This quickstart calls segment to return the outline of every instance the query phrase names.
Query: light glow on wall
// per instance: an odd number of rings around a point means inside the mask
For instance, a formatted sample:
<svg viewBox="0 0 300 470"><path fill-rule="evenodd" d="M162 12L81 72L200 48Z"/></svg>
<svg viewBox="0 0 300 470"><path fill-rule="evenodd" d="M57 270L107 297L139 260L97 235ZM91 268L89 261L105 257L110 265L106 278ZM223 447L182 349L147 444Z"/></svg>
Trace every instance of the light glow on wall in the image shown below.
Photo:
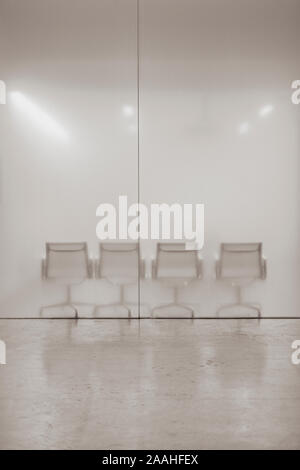
<svg viewBox="0 0 300 470"><path fill-rule="evenodd" d="M0 104L6 104L6 85L4 81L0 80Z"/></svg>
<svg viewBox="0 0 300 470"><path fill-rule="evenodd" d="M63 140L68 140L68 135L64 128L51 116L42 109L21 92L15 91L16 92L11 92L10 96L13 103L19 111L25 115L30 122L43 131L49 135L53 135Z"/></svg>
<svg viewBox="0 0 300 470"><path fill-rule="evenodd" d="M269 104L264 106L259 110L259 115L262 117L264 117L268 115L272 112L274 108L273 105Z"/></svg>
<svg viewBox="0 0 300 470"><path fill-rule="evenodd" d="M242 135L248 133L250 129L250 126L248 122L245 122L241 123L238 127L238 133Z"/></svg>
<svg viewBox="0 0 300 470"><path fill-rule="evenodd" d="M134 107L129 105L124 105L123 108L123 115L126 117L132 117L135 113Z"/></svg>
<svg viewBox="0 0 300 470"><path fill-rule="evenodd" d="M132 134L136 134L137 132L137 125L135 124L130 124L128 127L128 131Z"/></svg>

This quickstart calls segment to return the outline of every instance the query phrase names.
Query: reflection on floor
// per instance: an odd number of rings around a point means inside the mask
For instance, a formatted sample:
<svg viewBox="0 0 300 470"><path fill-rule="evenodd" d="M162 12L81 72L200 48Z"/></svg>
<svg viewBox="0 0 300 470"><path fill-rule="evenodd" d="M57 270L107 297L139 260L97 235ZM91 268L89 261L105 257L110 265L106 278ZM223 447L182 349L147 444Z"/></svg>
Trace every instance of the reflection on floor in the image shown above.
<svg viewBox="0 0 300 470"><path fill-rule="evenodd" d="M291 364L291 342L300 338L300 320L147 320L83 320L78 322L65 320L9 320L0 323L0 336L7 344L7 365L0 365L0 414L1 418L0 449L181 449L300 448L300 367Z"/></svg>

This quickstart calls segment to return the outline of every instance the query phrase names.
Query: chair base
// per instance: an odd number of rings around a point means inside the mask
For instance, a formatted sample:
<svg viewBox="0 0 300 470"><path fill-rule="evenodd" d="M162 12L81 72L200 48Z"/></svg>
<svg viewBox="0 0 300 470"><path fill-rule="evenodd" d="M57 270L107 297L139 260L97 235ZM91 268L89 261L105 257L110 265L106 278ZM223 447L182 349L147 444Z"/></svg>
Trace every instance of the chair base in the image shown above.
<svg viewBox="0 0 300 470"><path fill-rule="evenodd" d="M227 309L239 307L244 307L254 311L258 313L257 314L258 318L261 318L261 306L258 304L249 303L245 302L235 302L237 303L233 303L220 306L217 311L217 316L219 316L220 312Z"/></svg>
<svg viewBox="0 0 300 470"><path fill-rule="evenodd" d="M160 310L164 310L173 307L178 307L190 313L192 319L193 317L194 319L194 310L189 306L185 304L176 302L172 302L170 303L164 304L154 307L151 312L151 316L153 319L155 311Z"/></svg>
<svg viewBox="0 0 300 470"><path fill-rule="evenodd" d="M97 310L101 309L122 307L127 313L129 319L133 318L132 317L132 310L129 306L138 307L138 303L125 303L115 302L117 303L103 304L99 304L95 306L94 313L95 318L96 316ZM146 307L148 311L150 313L150 309L148 304L141 303L139 307ZM139 319L139 316L135 317ZM150 317L150 315L152 314L148 313Z"/></svg>
<svg viewBox="0 0 300 470"><path fill-rule="evenodd" d="M127 304L119 302L115 302L117 303L104 304L100 304L95 306L94 313L95 316L96 314L96 313L98 309L122 307L127 313L129 320L131 317L131 310Z"/></svg>
<svg viewBox="0 0 300 470"><path fill-rule="evenodd" d="M61 302L63 303L51 304L40 307L40 316L44 316L43 315L44 310L54 308L63 308L68 307L72 309L74 313L74 318L78 318L78 311L74 305L68 302Z"/></svg>
<svg viewBox="0 0 300 470"><path fill-rule="evenodd" d="M94 304L81 302L61 302L61 303L45 305L40 308L40 317L44 316L43 315L44 310L54 308L64 308L69 307L74 313L74 318L78 320L79 314L77 306L78 307L83 306L87 306L95 308Z"/></svg>
<svg viewBox="0 0 300 470"><path fill-rule="evenodd" d="M43 313L44 310L52 308L62 308L69 307L74 313L74 319L78 319L79 316L77 306L86 306L93 307L93 312L95 308L95 304L91 303L81 302L74 302L72 298L71 291L71 285L66 285L66 300L63 302L58 303L54 304L45 305L40 308L40 317L42 317Z"/></svg>

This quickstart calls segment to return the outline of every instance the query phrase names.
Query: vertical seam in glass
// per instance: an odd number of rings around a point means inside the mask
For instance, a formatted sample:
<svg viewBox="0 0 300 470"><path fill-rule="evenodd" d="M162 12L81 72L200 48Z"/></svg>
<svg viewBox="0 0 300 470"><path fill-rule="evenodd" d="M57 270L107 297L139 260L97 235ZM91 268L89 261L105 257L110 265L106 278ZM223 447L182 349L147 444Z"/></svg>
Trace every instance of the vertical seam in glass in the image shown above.
<svg viewBox="0 0 300 470"><path fill-rule="evenodd" d="M140 202L140 72L139 53L140 55L139 46L140 46L139 41L139 0L136 0L136 42L137 64L137 191L138 209ZM141 275L141 261L140 238L140 211L139 213L139 224L138 247L138 319L140 319L140 303L141 297L140 293L141 281L140 277Z"/></svg>

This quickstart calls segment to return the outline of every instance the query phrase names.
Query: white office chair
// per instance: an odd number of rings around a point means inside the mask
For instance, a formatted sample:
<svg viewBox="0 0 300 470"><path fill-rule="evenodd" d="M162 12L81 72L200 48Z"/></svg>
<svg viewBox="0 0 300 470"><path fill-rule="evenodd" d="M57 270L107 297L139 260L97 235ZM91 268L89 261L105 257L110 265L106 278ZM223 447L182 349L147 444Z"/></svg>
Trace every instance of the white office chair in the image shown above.
<svg viewBox="0 0 300 470"><path fill-rule="evenodd" d="M94 304L79 302L73 302L71 295L71 285L80 284L85 280L92 277L93 273L92 266L92 262L89 260L87 244L86 242L77 242L75 243L46 243L46 256L44 260L42 260L42 279L49 281L53 281L65 285L67 290L66 299L64 302L42 306L40 310L40 315L42 315L44 310L51 308L70 307L77 319L78 317L78 306L90 306Z"/></svg>
<svg viewBox="0 0 300 470"><path fill-rule="evenodd" d="M139 252L139 244L134 242L105 242L99 244L99 260L96 269L96 277L100 279L105 279L111 284L119 287L119 301L114 303L97 305L96 309L112 307L114 308L121 307L127 312L128 318L131 318L132 313L130 306L137 305L139 304L127 302L125 298L125 287L137 283L139 276L143 279L145 272L145 265L144 261L140 259Z"/></svg>
<svg viewBox="0 0 300 470"><path fill-rule="evenodd" d="M156 259L152 261L152 278L161 281L169 287L173 289L174 293L173 302L156 306L152 309L152 316L154 316L156 311L164 310L174 307L178 307L189 313L193 319L194 315L194 310L187 304L179 302L179 289L202 277L202 260L200 259L198 250L186 250L186 243L158 243L157 248Z"/></svg>
<svg viewBox="0 0 300 470"><path fill-rule="evenodd" d="M248 285L256 280L261 280L266 279L266 260L263 256L262 251L262 243L222 243L220 250L220 258L216 263L216 278L229 283L237 289L237 301L233 303L224 305L219 307L217 314L224 309L228 309L236 307L244 307L256 311L259 318L261 315L261 307L259 304L244 302L242 300L241 291L242 287Z"/></svg>

